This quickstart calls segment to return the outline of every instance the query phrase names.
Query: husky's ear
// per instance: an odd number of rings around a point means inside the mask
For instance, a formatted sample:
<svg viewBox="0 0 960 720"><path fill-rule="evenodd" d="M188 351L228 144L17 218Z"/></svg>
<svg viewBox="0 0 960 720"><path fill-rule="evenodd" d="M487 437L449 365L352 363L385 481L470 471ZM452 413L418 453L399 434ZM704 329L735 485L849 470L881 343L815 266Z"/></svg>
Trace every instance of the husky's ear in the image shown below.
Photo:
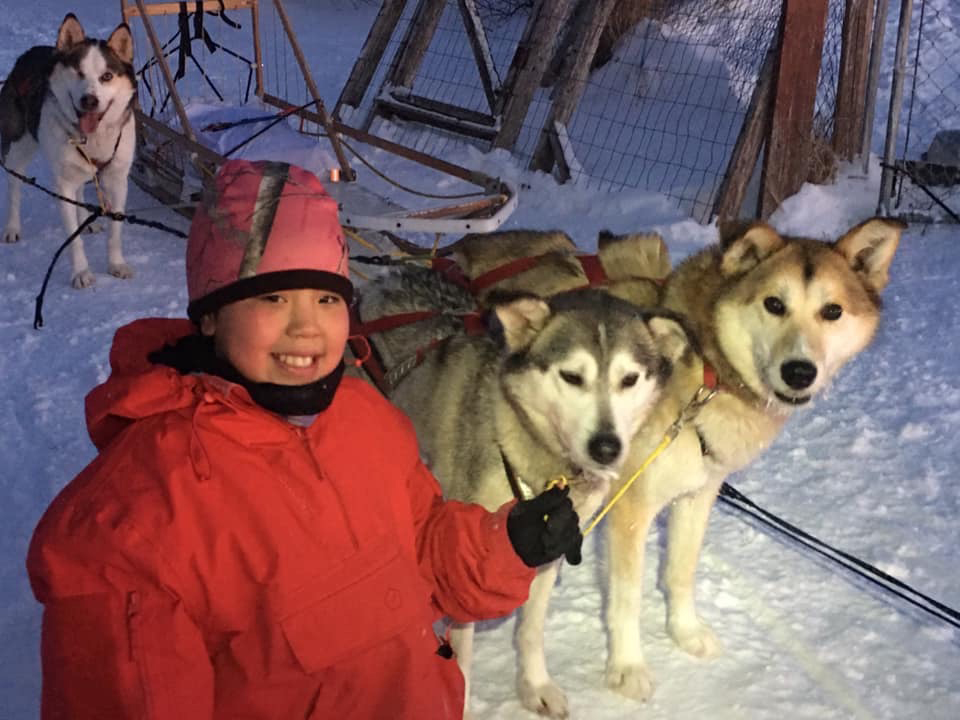
<svg viewBox="0 0 960 720"><path fill-rule="evenodd" d="M504 340L507 349L512 352L526 347L543 327L551 312L548 304L542 299L532 296L525 296L494 306L494 312L502 327Z"/></svg>
<svg viewBox="0 0 960 720"><path fill-rule="evenodd" d="M877 217L868 220L854 227L835 243L835 247L848 261L852 269L858 274L868 287L878 292L884 289L889 280L888 271L894 255L899 243L902 231L908 226L898 219Z"/></svg>
<svg viewBox="0 0 960 720"><path fill-rule="evenodd" d="M767 257L783 247L785 241L773 228L765 223L756 223L750 225L742 234L723 243L723 253L721 263L721 271L723 275L728 277L746 272L754 267Z"/></svg>
<svg viewBox="0 0 960 720"><path fill-rule="evenodd" d="M669 274L671 267L668 249L661 235L655 232L615 235L604 229L598 236L598 256L605 272L610 280L619 280L639 278L656 279L663 279Z"/></svg>
<svg viewBox="0 0 960 720"><path fill-rule="evenodd" d="M107 44L117 55L121 60L128 64L133 64L133 39L129 27L126 23L121 23L113 32L108 39Z"/></svg>
<svg viewBox="0 0 960 720"><path fill-rule="evenodd" d="M63 51L75 45L82 43L85 39L85 33L77 17L73 13L68 13L63 20L59 30L56 46L56 50Z"/></svg>
<svg viewBox="0 0 960 720"><path fill-rule="evenodd" d="M648 318L647 323L663 357L673 364L677 363L690 349L697 350L697 342L679 316L657 314Z"/></svg>

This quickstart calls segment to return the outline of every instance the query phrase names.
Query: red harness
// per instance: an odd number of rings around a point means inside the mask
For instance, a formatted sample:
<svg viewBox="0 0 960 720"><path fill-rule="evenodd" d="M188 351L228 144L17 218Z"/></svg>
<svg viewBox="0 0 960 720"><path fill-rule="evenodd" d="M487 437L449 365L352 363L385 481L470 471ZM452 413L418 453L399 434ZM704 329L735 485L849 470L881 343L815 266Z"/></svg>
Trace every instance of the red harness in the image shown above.
<svg viewBox="0 0 960 720"><path fill-rule="evenodd" d="M715 368L704 359L703 372L703 385L709 389L714 390L718 388L719 384L717 373Z"/></svg>
<svg viewBox="0 0 960 720"><path fill-rule="evenodd" d="M465 285L474 295L497 283L520 274L536 266L548 254L520 258L494 268L480 275L472 281L468 280L458 268L459 276L466 280ZM609 279L598 256L594 255L575 255L581 266L587 278L587 286L605 285ZM444 262L457 267L453 261L443 259Z"/></svg>
<svg viewBox="0 0 960 720"><path fill-rule="evenodd" d="M385 316L368 321L361 321L355 309L351 309L351 332L347 343L355 357L355 365L363 367L378 389L386 395L392 388L382 363L369 341L369 336L435 317L442 313L435 311L420 311ZM431 269L475 295L497 283L520 274L536 266L548 254L520 258L503 264L483 273L471 281L455 261L445 257L432 258ZM579 262L587 278L587 283L581 287L601 286L607 284L609 279L597 255L573 255ZM472 312L456 316L464 322L464 330L470 335L487 333L487 328L484 314ZM444 340L438 339L417 350L411 368L421 363L428 352ZM663 284L663 279L647 278L657 284Z"/></svg>

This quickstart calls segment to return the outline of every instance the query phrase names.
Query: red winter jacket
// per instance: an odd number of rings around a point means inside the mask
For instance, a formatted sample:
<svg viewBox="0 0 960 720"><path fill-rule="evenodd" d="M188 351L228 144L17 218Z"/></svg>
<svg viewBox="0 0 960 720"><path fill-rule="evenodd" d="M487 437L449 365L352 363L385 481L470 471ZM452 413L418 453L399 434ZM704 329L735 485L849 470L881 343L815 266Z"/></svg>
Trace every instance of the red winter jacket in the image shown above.
<svg viewBox="0 0 960 720"><path fill-rule="evenodd" d="M454 660L441 658L431 623L442 614L463 621L505 615L525 600L533 574L512 551L505 528L505 508L492 515L476 505L442 501L437 482L421 463L410 422L364 382L345 377L332 404L307 427L299 427L253 404L245 389L209 375L187 375L147 362L147 353L193 330L186 320L141 320L118 330L111 354L112 377L87 396L88 426L99 455L52 503L35 532L26 562L35 595L45 606L42 635L43 690L42 718L174 719L336 719L461 718L464 683Z"/></svg>

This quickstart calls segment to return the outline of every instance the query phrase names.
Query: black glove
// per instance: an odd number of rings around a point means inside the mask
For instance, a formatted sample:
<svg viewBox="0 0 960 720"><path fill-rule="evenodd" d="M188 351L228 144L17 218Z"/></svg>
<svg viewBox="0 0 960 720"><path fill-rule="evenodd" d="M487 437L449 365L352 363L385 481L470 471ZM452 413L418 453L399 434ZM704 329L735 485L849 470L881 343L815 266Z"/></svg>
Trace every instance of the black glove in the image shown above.
<svg viewBox="0 0 960 720"><path fill-rule="evenodd" d="M509 538L517 554L528 567L536 567L550 562L564 555L570 564L575 565L581 563L581 547L583 538L579 529L579 518L568 496L570 487L555 487L531 499L518 502L511 510L507 519L507 530Z"/></svg>

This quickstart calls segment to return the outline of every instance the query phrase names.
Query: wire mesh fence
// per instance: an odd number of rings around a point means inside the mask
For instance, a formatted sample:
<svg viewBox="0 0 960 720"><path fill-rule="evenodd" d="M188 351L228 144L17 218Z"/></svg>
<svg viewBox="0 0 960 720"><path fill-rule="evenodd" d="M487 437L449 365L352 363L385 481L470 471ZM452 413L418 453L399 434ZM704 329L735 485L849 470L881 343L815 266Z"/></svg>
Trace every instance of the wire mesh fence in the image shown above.
<svg viewBox="0 0 960 720"><path fill-rule="evenodd" d="M918 221L943 221L960 222L960 59L954 53L960 42L960 6L947 0L921 0L914 3L910 18L899 18L900 24L909 20L909 42L904 79L903 109L897 121L896 148L897 178L890 201L893 211L902 217Z"/></svg>
<svg viewBox="0 0 960 720"><path fill-rule="evenodd" d="M663 193L696 219L708 219L768 51L776 45L782 8L780 2L762 3L749 0L624 0L616 3L604 30L580 101L565 127L564 146L572 182L591 188L615 190L632 188ZM366 127L424 151L443 156L456 144L471 142L487 150L498 132L496 112L484 90L458 0L448 0L443 6L417 72L400 87L390 83L419 5L407 3L363 101L342 115L347 123ZM482 25L496 85L502 87L510 74L511 62L525 43L524 30L536 5L532 0L476 0L474 4ZM845 1L830 0L816 108L815 135L823 140L822 167L811 167L811 181L829 180L837 166L828 146L833 127ZM446 131L400 121L383 125L377 113L397 119L388 102L403 94L470 110L461 125L475 124L469 140L453 125ZM522 164L529 164L550 111L555 74L547 72L547 81L536 89L512 150ZM569 35L559 31L552 43L550 70L558 70ZM566 2L542 4L565 11ZM810 153L814 166L818 153Z"/></svg>
<svg viewBox="0 0 960 720"><path fill-rule="evenodd" d="M821 64L819 74L814 112L813 132L810 140L811 148L808 177L809 181L820 184L830 183L836 179L837 169L837 160L831 149L831 140L834 134L836 118L837 95L840 72L842 44L842 33L846 4L846 0L829 0L824 35Z"/></svg>

